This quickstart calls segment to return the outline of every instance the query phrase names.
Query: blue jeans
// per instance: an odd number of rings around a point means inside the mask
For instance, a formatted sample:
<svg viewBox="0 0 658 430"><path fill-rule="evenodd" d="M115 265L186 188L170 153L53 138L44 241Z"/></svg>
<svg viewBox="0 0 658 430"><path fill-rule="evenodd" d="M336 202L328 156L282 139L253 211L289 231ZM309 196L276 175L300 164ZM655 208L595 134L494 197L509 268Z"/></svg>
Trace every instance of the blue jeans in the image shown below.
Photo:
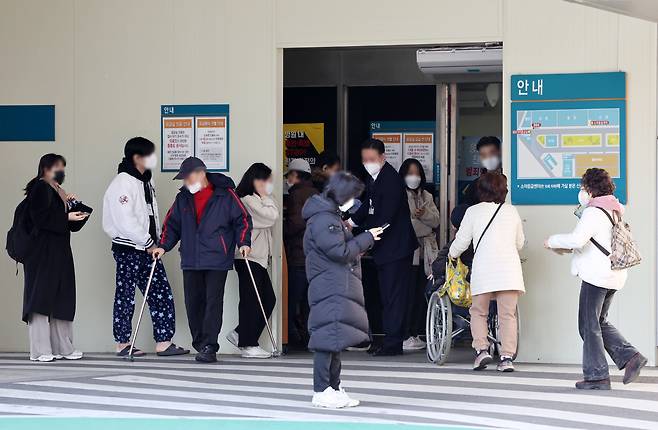
<svg viewBox="0 0 658 430"><path fill-rule="evenodd" d="M583 373L585 381L594 381L609 378L609 370L605 355L606 351L620 370L624 368L629 360L638 352L607 319L608 312L611 302L616 290L601 288L583 281L580 292L578 321L580 335L583 340Z"/></svg>

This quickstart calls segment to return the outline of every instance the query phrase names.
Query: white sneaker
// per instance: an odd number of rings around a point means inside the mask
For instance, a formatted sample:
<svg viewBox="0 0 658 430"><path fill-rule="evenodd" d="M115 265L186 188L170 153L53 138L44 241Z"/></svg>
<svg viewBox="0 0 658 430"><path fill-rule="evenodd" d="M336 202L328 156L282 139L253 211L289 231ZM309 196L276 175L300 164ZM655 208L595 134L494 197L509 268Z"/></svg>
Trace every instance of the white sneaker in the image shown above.
<svg viewBox="0 0 658 430"><path fill-rule="evenodd" d="M411 336L403 342L403 350L406 351L410 351L421 350L427 347L425 342L421 340L419 336Z"/></svg>
<svg viewBox="0 0 658 430"><path fill-rule="evenodd" d="M35 358L31 357L30 356L30 361L39 362L51 362L55 360L55 356L51 354L44 354Z"/></svg>
<svg viewBox="0 0 658 430"><path fill-rule="evenodd" d="M314 393L312 400L312 405L316 407L335 409L343 408L348 406L348 401L340 392L336 391L331 387L327 387L323 392L318 392Z"/></svg>
<svg viewBox="0 0 658 430"><path fill-rule="evenodd" d="M65 359L70 360L77 360L82 358L83 357L83 353L81 351L75 350L70 354L65 356L60 354L58 354L54 355L54 359L57 360Z"/></svg>
<svg viewBox="0 0 658 430"><path fill-rule="evenodd" d="M346 407L355 407L359 405L360 401L356 399L351 398L342 387L339 387L339 390L337 391L336 392L345 399L346 399L347 403Z"/></svg>
<svg viewBox="0 0 658 430"><path fill-rule="evenodd" d="M237 348L239 348L239 337L238 333L234 330L233 329L226 337L226 339L233 345Z"/></svg>
<svg viewBox="0 0 658 430"><path fill-rule="evenodd" d="M245 347L241 348L241 352L242 352L241 356L244 358L271 358L271 353L266 351L259 346L251 346L249 347Z"/></svg>

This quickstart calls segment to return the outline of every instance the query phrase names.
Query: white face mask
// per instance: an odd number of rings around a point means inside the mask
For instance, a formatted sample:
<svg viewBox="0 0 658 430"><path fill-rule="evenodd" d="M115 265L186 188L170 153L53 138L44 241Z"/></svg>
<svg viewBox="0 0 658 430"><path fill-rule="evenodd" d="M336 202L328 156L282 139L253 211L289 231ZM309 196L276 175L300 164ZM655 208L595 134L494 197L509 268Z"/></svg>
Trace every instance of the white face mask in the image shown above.
<svg viewBox="0 0 658 430"><path fill-rule="evenodd" d="M348 210L354 206L355 200L356 199L352 198L346 202L342 205L339 206L339 209L343 212L347 212Z"/></svg>
<svg viewBox="0 0 658 430"><path fill-rule="evenodd" d="M367 172L372 176L373 176L377 175L380 171L382 166L378 163L374 162L367 162L363 164Z"/></svg>
<svg viewBox="0 0 658 430"><path fill-rule="evenodd" d="M202 189L202 185L201 182L197 182L190 185L186 185L186 187L191 194L195 194L201 190Z"/></svg>
<svg viewBox="0 0 658 430"><path fill-rule="evenodd" d="M494 156L480 160L483 167L489 171L493 171L497 169L500 165L500 161L499 157L495 156Z"/></svg>
<svg viewBox="0 0 658 430"><path fill-rule="evenodd" d="M274 187L273 183L271 182L266 182L265 187L265 192L268 196L272 194Z"/></svg>
<svg viewBox="0 0 658 430"><path fill-rule="evenodd" d="M412 189L413 190L417 189L419 186L421 181L421 177L417 175L407 175L405 178L405 182L408 188Z"/></svg>
<svg viewBox="0 0 658 430"><path fill-rule="evenodd" d="M591 198L590 194L585 190L581 189L578 194L578 200L580 205L582 206L586 206L590 203Z"/></svg>
<svg viewBox="0 0 658 430"><path fill-rule="evenodd" d="M152 170L156 168L157 164L157 156L153 153L144 158L144 167L149 170Z"/></svg>

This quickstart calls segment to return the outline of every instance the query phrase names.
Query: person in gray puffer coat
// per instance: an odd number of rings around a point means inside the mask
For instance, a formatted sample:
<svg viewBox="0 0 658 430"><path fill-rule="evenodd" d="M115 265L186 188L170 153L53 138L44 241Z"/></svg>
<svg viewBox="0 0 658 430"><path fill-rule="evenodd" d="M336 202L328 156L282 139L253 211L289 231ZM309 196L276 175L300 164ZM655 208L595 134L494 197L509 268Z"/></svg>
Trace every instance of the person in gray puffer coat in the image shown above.
<svg viewBox="0 0 658 430"><path fill-rule="evenodd" d="M343 224L341 217L354 203L354 199L363 192L364 186L359 179L346 172L339 172L332 176L323 193L312 197L305 203L302 214L307 223L303 242L306 259L306 272L309 282L308 298L310 309L308 324L310 336L309 347L314 353L314 388L313 405L334 408L358 405L358 401L349 398L340 385L340 351L368 340L368 324L361 280L360 256L377 241L383 229L377 227L356 236Z"/></svg>

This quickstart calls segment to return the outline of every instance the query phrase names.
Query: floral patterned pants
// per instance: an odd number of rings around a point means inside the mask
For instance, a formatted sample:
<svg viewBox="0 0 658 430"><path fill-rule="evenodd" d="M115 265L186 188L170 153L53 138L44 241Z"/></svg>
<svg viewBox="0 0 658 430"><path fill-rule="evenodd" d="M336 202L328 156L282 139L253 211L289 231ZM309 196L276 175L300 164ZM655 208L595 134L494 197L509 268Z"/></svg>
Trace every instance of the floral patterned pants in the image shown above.
<svg viewBox="0 0 658 430"><path fill-rule="evenodd" d="M116 343L130 343L132 328L132 320L135 307L135 290L138 289L144 294L153 262L152 257L144 251L133 250L135 251L113 251L116 264L116 286L113 315L113 332ZM147 300L153 326L153 337L156 342L164 342L172 339L175 331L175 312L172 291L162 261L158 261L154 273Z"/></svg>

